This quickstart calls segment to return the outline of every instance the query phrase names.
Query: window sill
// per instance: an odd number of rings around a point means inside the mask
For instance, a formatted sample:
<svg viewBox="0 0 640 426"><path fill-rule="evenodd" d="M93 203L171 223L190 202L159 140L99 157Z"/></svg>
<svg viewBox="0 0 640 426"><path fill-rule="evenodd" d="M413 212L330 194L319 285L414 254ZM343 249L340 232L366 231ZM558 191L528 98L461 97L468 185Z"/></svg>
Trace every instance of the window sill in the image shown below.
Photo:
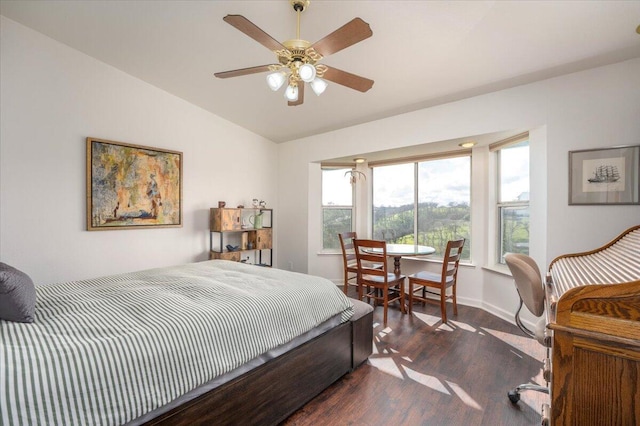
<svg viewBox="0 0 640 426"><path fill-rule="evenodd" d="M402 257L402 260L408 260L422 262L438 264L442 264L444 260L440 259L433 259L426 257L419 257L405 256L407 257ZM461 260L459 264L460 267L469 267L474 268L477 266L474 264L470 261L463 261Z"/></svg>
<svg viewBox="0 0 640 426"><path fill-rule="evenodd" d="M341 251L329 250L320 250L322 251L318 251L316 254L320 256L329 255L342 255L342 253Z"/></svg>
<svg viewBox="0 0 640 426"><path fill-rule="evenodd" d="M403 256L401 260L408 260L416 262L422 262L438 264L442 264L444 260L440 259L434 259L423 257ZM316 252L316 255L321 256L342 256L342 251L324 250ZM462 267L474 268L478 266L471 262L460 261L459 266ZM500 271L496 269L495 271L503 273L510 276L510 274L507 267L505 266L505 271ZM485 267L484 269L489 269Z"/></svg>
<svg viewBox="0 0 640 426"><path fill-rule="evenodd" d="M509 269L506 265L499 264L495 264L491 266L484 266L483 269L491 272L506 276L511 277L512 275Z"/></svg>

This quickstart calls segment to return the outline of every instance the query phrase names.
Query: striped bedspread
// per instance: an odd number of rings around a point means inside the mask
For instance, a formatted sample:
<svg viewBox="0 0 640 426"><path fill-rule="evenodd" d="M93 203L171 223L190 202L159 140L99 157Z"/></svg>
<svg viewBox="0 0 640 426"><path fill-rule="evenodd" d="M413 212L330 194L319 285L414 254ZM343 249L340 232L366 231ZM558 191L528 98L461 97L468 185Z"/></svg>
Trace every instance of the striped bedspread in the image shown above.
<svg viewBox="0 0 640 426"><path fill-rule="evenodd" d="M107 277L38 287L35 320L32 324L14 323L0 320L0 425L121 425L168 403L191 390L304 333L341 312L343 323L353 314L352 304L332 282L319 277L219 260Z"/></svg>

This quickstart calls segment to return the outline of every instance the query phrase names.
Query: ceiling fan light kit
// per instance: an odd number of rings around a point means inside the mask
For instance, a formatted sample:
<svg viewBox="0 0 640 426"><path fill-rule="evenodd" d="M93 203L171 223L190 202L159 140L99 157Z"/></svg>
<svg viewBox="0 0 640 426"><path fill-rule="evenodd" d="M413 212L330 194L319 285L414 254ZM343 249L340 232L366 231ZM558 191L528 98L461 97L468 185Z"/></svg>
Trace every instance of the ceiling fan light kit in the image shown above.
<svg viewBox="0 0 640 426"><path fill-rule="evenodd" d="M279 71L267 74L267 84L271 90L276 91L280 89L283 85L286 80L286 73Z"/></svg>
<svg viewBox="0 0 640 426"><path fill-rule="evenodd" d="M328 85L328 83L324 80L320 78L314 78L310 83L310 85L312 89L317 96L319 96L324 92Z"/></svg>
<svg viewBox="0 0 640 426"><path fill-rule="evenodd" d="M297 85L294 85L290 84L286 89L284 94L285 98L291 102L294 102L298 100L299 92Z"/></svg>
<svg viewBox="0 0 640 426"><path fill-rule="evenodd" d="M298 68L298 74L301 80L305 82L311 83L315 78L317 73L315 66L312 65L308 63L305 63Z"/></svg>
<svg viewBox="0 0 640 426"><path fill-rule="evenodd" d="M223 20L255 40L275 53L279 63L259 66L223 72L215 73L217 78L227 78L263 72L270 71L266 78L269 88L274 91L279 90L288 79L288 83L284 94L289 106L301 105L304 100L304 84L308 82L316 96L322 94L328 86L327 80L364 93L371 88L374 82L369 79L318 63L324 57L342 50L371 36L372 32L369 25L360 18L356 18L315 43L300 39L300 13L310 5L310 0L289 0L297 16L297 35L295 39L285 41L281 43L274 39L246 18L240 15L227 15Z"/></svg>

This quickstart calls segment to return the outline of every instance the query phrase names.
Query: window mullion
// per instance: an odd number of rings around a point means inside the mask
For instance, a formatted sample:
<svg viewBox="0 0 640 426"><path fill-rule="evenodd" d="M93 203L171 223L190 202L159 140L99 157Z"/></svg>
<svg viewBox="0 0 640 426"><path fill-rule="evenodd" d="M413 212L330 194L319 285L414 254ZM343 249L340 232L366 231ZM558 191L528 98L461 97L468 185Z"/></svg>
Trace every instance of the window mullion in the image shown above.
<svg viewBox="0 0 640 426"><path fill-rule="evenodd" d="M357 205L357 200L356 195L357 197L356 185L351 184L352 192L352 203L351 209L352 207L352 214L351 229L352 231L356 229Z"/></svg>
<svg viewBox="0 0 640 426"><path fill-rule="evenodd" d="M501 202L497 203L498 208L499 207L526 207L530 204L529 203L528 201L514 201L510 202Z"/></svg>
<svg viewBox="0 0 640 426"><path fill-rule="evenodd" d="M418 167L417 161L414 165L414 244L418 244L418 237L419 233L418 226L418 211L419 201L418 196L419 192L418 185L419 176Z"/></svg>

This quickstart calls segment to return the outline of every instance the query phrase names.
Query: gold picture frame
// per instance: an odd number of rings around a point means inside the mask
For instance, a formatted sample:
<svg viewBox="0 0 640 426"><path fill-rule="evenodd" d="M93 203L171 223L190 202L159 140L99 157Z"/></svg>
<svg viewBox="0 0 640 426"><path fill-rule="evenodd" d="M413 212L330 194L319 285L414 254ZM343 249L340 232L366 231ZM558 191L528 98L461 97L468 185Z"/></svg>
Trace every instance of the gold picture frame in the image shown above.
<svg viewBox="0 0 640 426"><path fill-rule="evenodd" d="M640 204L640 145L638 146L623 146L600 149L593 149L574 151L569 151L569 205L629 205Z"/></svg>
<svg viewBox="0 0 640 426"><path fill-rule="evenodd" d="M86 140L86 167L87 227L88 231L153 228L182 227L182 176L183 154L179 152L89 137Z"/></svg>

